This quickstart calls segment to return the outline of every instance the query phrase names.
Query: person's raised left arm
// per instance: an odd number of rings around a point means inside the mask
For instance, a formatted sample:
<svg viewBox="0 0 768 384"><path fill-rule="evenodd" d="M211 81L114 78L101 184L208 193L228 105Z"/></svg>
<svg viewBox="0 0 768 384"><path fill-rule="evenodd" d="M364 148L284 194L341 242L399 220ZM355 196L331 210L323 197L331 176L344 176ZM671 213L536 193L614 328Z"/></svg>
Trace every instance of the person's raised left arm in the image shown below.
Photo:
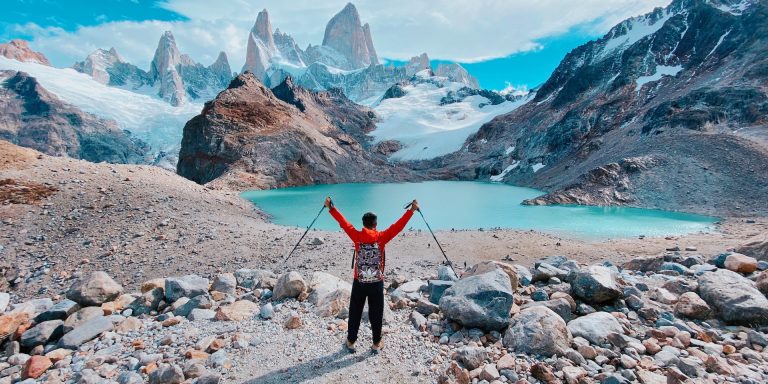
<svg viewBox="0 0 768 384"><path fill-rule="evenodd" d="M380 233L379 240L380 244L385 244L391 240L399 234L405 227L405 226L412 217L415 211L419 209L418 203L415 199L411 204L410 209L406 210L402 217L385 230Z"/></svg>

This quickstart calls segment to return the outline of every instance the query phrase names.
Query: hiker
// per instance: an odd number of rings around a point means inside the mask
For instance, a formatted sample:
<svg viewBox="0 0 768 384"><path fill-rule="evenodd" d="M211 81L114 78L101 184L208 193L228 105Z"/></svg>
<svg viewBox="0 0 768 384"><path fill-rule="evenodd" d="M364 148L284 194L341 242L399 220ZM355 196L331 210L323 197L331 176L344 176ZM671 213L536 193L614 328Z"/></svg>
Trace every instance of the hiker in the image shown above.
<svg viewBox="0 0 768 384"><path fill-rule="evenodd" d="M365 213L362 218L363 228L358 231L334 206L329 196L325 201L325 206L344 231L353 240L355 249L353 265L354 271L354 278L350 300L349 313L348 334L345 346L351 352L355 352L355 344L366 299L369 307L369 319L372 331L372 349L375 354L383 348L382 329L384 306L384 289L383 285L385 261L385 245L401 232L413 215L415 211L419 209L418 202L414 199L401 218L384 231L377 231L377 216L371 212Z"/></svg>

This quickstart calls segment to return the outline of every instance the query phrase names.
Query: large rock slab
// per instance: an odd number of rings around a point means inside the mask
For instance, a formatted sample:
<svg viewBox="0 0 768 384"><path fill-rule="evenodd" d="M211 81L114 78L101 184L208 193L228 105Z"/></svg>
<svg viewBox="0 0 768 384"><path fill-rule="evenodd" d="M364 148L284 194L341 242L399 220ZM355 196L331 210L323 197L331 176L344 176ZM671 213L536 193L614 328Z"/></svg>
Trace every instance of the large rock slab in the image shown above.
<svg viewBox="0 0 768 384"><path fill-rule="evenodd" d="M57 303L49 309L37 315L34 320L37 323L41 323L46 321L55 320L63 320L80 309L80 305L71 300L66 299Z"/></svg>
<svg viewBox="0 0 768 384"><path fill-rule="evenodd" d="M243 321L254 317L259 312L259 308L256 303L246 300L239 300L229 305L225 305L218 308L216 311L215 319L221 321Z"/></svg>
<svg viewBox="0 0 768 384"><path fill-rule="evenodd" d="M536 302L532 302L524 305L522 308L523 309L534 307L544 307L551 310L561 317L566 323L572 319L572 308L575 307L575 302L573 306L566 298L555 298L555 299L543 301Z"/></svg>
<svg viewBox="0 0 768 384"><path fill-rule="evenodd" d="M58 319L43 322L38 324L24 332L21 337L20 343L22 347L31 348L40 345L44 345L57 340L63 335L63 321Z"/></svg>
<svg viewBox="0 0 768 384"><path fill-rule="evenodd" d="M461 277L467 277L486 273L494 269L498 268L505 272L508 275L512 289L516 291L519 285L518 272L514 265L496 261L484 261L469 268Z"/></svg>
<svg viewBox="0 0 768 384"><path fill-rule="evenodd" d="M607 267L595 265L593 265L574 273L571 283L571 289L572 295L588 303L599 304L611 302L615 300L621 296L622 292L616 283L613 271Z"/></svg>
<svg viewBox="0 0 768 384"><path fill-rule="evenodd" d="M170 277L165 280L164 295L165 293L166 302L170 304L182 297L191 298L200 295L208 293L209 279L194 275L187 275L180 277Z"/></svg>
<svg viewBox="0 0 768 384"><path fill-rule="evenodd" d="M275 300L279 300L287 298L294 298L299 296L302 292L306 291L308 287L301 274L295 271L291 271L281 275L278 279L273 292L273 297Z"/></svg>
<svg viewBox="0 0 768 384"><path fill-rule="evenodd" d="M93 339L105 332L112 330L114 327L113 321L108 317L103 316L93 318L81 324L65 335L60 339L58 345L63 348L76 350L80 345Z"/></svg>
<svg viewBox="0 0 768 384"><path fill-rule="evenodd" d="M430 280L428 283L429 300L434 304L439 304L440 299L446 290L454 285L455 281L441 280Z"/></svg>
<svg viewBox="0 0 768 384"><path fill-rule="evenodd" d="M349 307L349 302L351 291L351 284L335 276L322 272L314 272L310 284L310 292L308 301L315 306L317 315L324 317L334 317Z"/></svg>
<svg viewBox="0 0 768 384"><path fill-rule="evenodd" d="M212 291L216 291L232 295L234 295L236 292L237 281L235 275L231 273L223 273L225 274L220 274L215 277L212 283L211 288Z"/></svg>
<svg viewBox="0 0 768 384"><path fill-rule="evenodd" d="M98 306L106 302L112 301L120 295L123 291L123 287L112 279L106 272L101 271L97 271L75 282L66 294L67 298L76 302L82 306Z"/></svg>
<svg viewBox="0 0 768 384"><path fill-rule="evenodd" d="M703 274L699 279L699 287L700 295L715 311L720 318L728 323L752 325L759 324L768 324L768 299L756 288L754 283L737 273L729 270L720 269L716 271Z"/></svg>
<svg viewBox="0 0 768 384"><path fill-rule="evenodd" d="M503 338L504 347L510 348L516 352L549 356L557 354L563 354L565 350L569 348L572 339L572 335L562 317L548 308L541 306L533 306L522 310L512 321Z"/></svg>
<svg viewBox="0 0 768 384"><path fill-rule="evenodd" d="M104 313L101 307L85 307L67 317L63 325L64 333L68 333L69 332L80 325L94 318L99 317L103 317Z"/></svg>
<svg viewBox="0 0 768 384"><path fill-rule="evenodd" d="M454 285L445 291L439 303L440 309L445 316L467 327L480 328L486 330L501 330L509 324L509 313L513 303L513 293L509 277L501 268L495 268L486 273L459 279Z"/></svg>
<svg viewBox="0 0 768 384"><path fill-rule="evenodd" d="M570 321L567 326L573 337L581 337L589 341L594 344L602 344L606 342L609 334L614 333L623 334L623 329L617 318L606 312L595 312Z"/></svg>

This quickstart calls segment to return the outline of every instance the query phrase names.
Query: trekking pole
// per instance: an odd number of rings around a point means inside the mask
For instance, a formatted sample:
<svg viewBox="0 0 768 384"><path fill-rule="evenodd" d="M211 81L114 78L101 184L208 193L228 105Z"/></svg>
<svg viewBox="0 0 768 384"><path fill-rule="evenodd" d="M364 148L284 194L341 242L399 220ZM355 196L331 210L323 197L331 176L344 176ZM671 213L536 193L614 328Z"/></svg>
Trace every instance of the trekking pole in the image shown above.
<svg viewBox="0 0 768 384"><path fill-rule="evenodd" d="M450 268L456 277L457 278L459 277L455 270L454 270L452 262L448 258L445 252L435 235L423 214L419 207L417 210L422 218L432 236L438 247L444 257ZM405 207L406 210L413 204L409 202Z"/></svg>
<svg viewBox="0 0 768 384"><path fill-rule="evenodd" d="M294 252L300 244L303 239L319 217L322 213L325 208L326 208L324 204L316 216L309 225L305 231L291 251L286 257L283 262L286 262ZM333 203L331 201L331 207L333 207Z"/></svg>

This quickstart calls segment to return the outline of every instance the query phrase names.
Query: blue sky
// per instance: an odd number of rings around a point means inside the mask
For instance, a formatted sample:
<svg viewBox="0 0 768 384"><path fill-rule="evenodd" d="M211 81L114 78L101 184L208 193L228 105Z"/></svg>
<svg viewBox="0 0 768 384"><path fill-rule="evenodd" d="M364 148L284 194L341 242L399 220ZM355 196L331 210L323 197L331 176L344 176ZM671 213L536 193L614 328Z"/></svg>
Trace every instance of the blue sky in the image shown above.
<svg viewBox="0 0 768 384"><path fill-rule="evenodd" d="M473 2L454 0L360 0L355 2L363 22L371 25L374 43L380 57L402 61L426 51L435 62L454 61L462 63L480 82L483 88L502 89L508 85L533 87L543 82L567 52L578 45L600 36L619 21L667 4L669 0L488 0ZM0 13L0 40L22 37L31 41L32 48L43 52L57 67L69 66L97 48L115 47L126 60L146 69L163 30L173 30L181 51L207 66L222 51L227 52L233 70L239 71L243 63L248 32L260 10L268 8L273 26L291 34L302 48L309 44L320 44L326 22L345 5L347 0L331 0L320 2L313 0L223 0L214 3L208 0L61 0L12 0L4 2L4 12Z"/></svg>

